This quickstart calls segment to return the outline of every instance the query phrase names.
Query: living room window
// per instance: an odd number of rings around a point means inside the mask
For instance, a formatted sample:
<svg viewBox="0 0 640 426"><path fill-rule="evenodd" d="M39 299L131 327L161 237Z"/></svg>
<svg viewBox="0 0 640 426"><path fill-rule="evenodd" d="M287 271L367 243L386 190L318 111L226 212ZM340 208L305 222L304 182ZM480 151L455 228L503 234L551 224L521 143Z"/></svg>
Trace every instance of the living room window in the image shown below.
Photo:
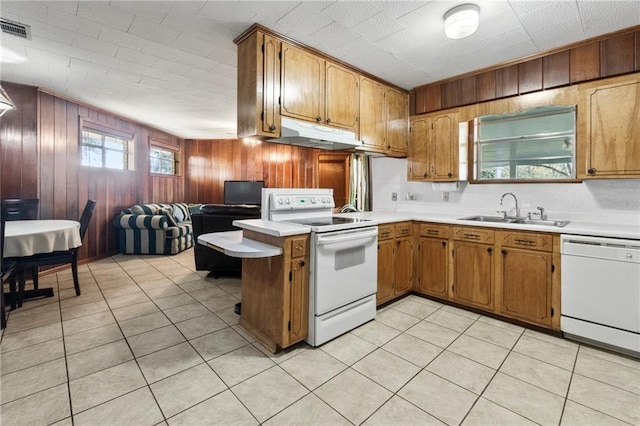
<svg viewBox="0 0 640 426"><path fill-rule="evenodd" d="M179 175L179 161L180 151L179 147L167 145L150 139L150 173L174 176Z"/></svg>
<svg viewBox="0 0 640 426"><path fill-rule="evenodd" d="M84 166L120 170L133 170L133 145L134 135L116 129L112 129L100 124L84 120L83 119L80 145L81 151L81 164Z"/></svg>

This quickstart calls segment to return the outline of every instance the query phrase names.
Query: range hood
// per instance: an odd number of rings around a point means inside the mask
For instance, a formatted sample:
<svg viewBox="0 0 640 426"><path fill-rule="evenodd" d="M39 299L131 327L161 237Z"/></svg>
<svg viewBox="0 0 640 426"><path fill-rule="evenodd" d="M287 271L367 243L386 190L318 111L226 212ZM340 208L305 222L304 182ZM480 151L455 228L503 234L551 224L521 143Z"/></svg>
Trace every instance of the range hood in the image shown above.
<svg viewBox="0 0 640 426"><path fill-rule="evenodd" d="M343 130L317 124L294 119L287 117L281 117L281 137L276 139L269 139L268 142L272 142L329 150L349 150L361 145L360 141L357 140L353 131Z"/></svg>

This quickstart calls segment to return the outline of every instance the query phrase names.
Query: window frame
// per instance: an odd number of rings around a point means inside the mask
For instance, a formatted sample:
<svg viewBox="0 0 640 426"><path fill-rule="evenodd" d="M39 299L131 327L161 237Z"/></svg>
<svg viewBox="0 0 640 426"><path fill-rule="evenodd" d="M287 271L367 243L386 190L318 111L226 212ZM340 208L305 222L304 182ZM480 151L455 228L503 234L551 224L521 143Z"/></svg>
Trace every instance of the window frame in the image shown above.
<svg viewBox="0 0 640 426"><path fill-rule="evenodd" d="M505 113L501 115L490 114L483 117L492 118L502 121L520 120L530 118L537 118L556 113L568 113L572 114L573 131L555 135L547 134L519 136L491 139L481 139L479 133L479 121L481 117L477 117L469 122L470 129L469 136L469 182L475 184L524 183L575 183L581 181L577 176L578 157L576 153L578 146L578 124L577 105L548 105L511 113ZM520 178L514 177L494 179L481 177L481 162L480 147L487 144L496 143L526 142L533 143L547 139L559 139L563 137L570 139L571 147L571 154L566 157L571 157L571 175L565 178L558 177L550 178ZM534 165L543 159L526 159L511 158L504 161L510 164L510 168L520 165L526 165L527 161ZM517 172L513 169L511 173Z"/></svg>
<svg viewBox="0 0 640 426"><path fill-rule="evenodd" d="M149 176L160 177L174 178L181 177L181 156L182 154L181 147L177 145L174 145L159 141L149 137L148 165L149 167ZM161 151L170 152L174 153L174 168L175 172L172 174L159 173L151 171L151 153L154 148Z"/></svg>
<svg viewBox="0 0 640 426"><path fill-rule="evenodd" d="M78 141L80 166L84 168L95 170L101 170L117 172L131 172L135 170L135 157L134 153L135 141L136 136L135 132L128 132L124 130L112 127L103 123L90 119L84 117L80 117ZM103 142L101 148L103 153L101 166L96 166L83 164L82 159L82 150L84 146L93 146L89 144L85 144L83 135L85 131L100 134ZM124 168L116 168L106 167L105 162L106 156L104 155L106 151L117 151L105 147L104 142L105 137L117 138L126 142L126 163Z"/></svg>

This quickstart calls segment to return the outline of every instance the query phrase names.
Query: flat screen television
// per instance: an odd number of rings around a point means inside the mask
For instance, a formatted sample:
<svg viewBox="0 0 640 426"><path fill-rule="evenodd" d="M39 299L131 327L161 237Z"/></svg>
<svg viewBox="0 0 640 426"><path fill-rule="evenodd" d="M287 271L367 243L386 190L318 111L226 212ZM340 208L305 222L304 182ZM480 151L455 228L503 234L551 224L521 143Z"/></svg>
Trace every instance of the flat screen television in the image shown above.
<svg viewBox="0 0 640 426"><path fill-rule="evenodd" d="M224 182L224 204L236 204L257 205L261 205L261 191L264 186L264 181L232 180Z"/></svg>

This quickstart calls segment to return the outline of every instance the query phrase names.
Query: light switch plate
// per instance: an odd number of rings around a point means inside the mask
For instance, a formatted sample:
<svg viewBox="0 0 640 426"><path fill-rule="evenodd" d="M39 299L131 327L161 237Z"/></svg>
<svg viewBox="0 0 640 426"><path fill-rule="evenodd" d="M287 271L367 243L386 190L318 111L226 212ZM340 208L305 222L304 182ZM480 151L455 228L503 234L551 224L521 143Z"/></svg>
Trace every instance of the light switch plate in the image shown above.
<svg viewBox="0 0 640 426"><path fill-rule="evenodd" d="M397 192L392 192L391 197L392 201L397 201Z"/></svg>

